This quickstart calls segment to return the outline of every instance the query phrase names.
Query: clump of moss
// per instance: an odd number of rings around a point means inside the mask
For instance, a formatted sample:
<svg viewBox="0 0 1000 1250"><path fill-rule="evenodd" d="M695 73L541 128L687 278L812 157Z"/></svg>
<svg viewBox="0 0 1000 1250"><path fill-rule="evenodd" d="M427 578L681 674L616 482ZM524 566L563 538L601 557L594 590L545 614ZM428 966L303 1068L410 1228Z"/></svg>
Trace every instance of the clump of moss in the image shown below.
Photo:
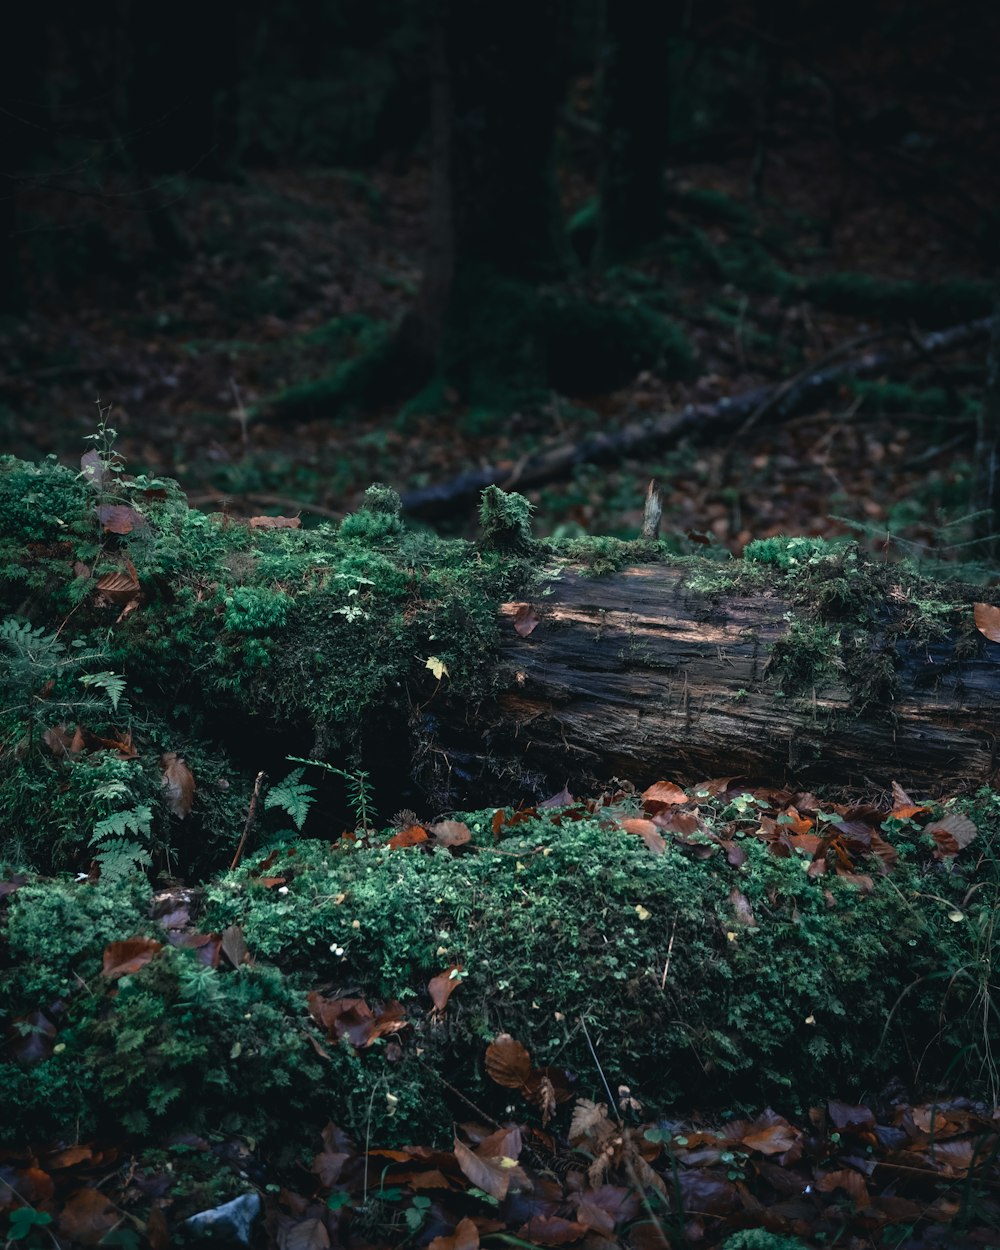
<svg viewBox="0 0 1000 1250"><path fill-rule="evenodd" d="M524 496L514 492L507 493L494 485L483 490L479 511L479 519L482 532L480 546L483 551L524 552L530 550L532 543L531 521L532 505Z"/></svg>

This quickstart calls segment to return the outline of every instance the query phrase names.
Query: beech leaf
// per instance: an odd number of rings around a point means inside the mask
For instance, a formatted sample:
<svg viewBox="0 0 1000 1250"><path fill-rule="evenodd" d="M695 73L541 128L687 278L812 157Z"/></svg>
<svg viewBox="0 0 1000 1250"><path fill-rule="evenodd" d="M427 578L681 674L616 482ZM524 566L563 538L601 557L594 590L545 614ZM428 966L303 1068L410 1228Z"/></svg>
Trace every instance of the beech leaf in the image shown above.
<svg viewBox="0 0 1000 1250"><path fill-rule="evenodd" d="M993 642L1000 642L1000 607L981 602L974 604L974 618L977 629L989 640Z"/></svg>
<svg viewBox="0 0 1000 1250"><path fill-rule="evenodd" d="M132 974L150 962L162 948L162 943L150 938L142 937L133 938L108 944L104 950L102 970L104 977L110 980L117 980L123 976Z"/></svg>
<svg viewBox="0 0 1000 1250"><path fill-rule="evenodd" d="M168 806L173 814L182 819L191 813L196 787L195 779L184 759L175 752L167 752L161 755L162 784Z"/></svg>
<svg viewBox="0 0 1000 1250"><path fill-rule="evenodd" d="M461 974L464 966L456 964L451 966L430 980L427 987L435 1008L439 1012L443 1012L453 992L461 983Z"/></svg>

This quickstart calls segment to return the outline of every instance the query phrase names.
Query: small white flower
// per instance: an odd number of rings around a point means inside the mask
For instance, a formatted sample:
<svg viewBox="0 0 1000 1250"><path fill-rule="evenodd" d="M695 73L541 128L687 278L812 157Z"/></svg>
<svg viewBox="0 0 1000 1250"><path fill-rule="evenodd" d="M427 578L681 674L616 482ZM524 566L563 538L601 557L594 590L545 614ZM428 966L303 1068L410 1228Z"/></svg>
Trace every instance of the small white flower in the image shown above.
<svg viewBox="0 0 1000 1250"><path fill-rule="evenodd" d="M287 895L289 892L289 888L286 886L279 887L277 892L282 895Z"/></svg>

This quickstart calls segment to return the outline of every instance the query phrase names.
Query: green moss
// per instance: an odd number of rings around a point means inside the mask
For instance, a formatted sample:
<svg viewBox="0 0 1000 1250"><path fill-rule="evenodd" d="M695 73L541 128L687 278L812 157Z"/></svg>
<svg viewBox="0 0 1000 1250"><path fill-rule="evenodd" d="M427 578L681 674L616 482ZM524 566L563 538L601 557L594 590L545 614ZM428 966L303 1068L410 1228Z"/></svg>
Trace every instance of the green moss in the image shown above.
<svg viewBox="0 0 1000 1250"><path fill-rule="evenodd" d="M37 882L9 895L0 948L0 1024L44 1009L58 1030L52 1055L27 1065L0 1058L9 1141L44 1138L79 1120L81 1134L126 1126L136 1131L221 1133L257 1137L267 1147L304 1148L328 1119L378 1142L447 1140L452 1117L449 1084L498 1116L511 1095L486 1081L479 1066L484 1045L505 1030L529 1047L536 1061L571 1071L579 1095L595 1097L601 1081L575 1019L584 1014L605 1064L656 1116L682 1099L710 1111L772 1104L794 1114L831 1095L859 1099L891 1069L911 1079L905 1055L918 1056L924 1090L955 1081L974 1096L984 1080L981 996L992 976L991 918L1000 888L1000 798L988 790L966 804L980 828L976 856L947 867L933 860L904 821L885 826L901 862L884 878L872 861L870 894L835 876L812 880L806 857L777 858L753 834L759 818L755 800L702 800L701 817L745 851L743 866L692 857L673 842L657 857L634 835L587 813L546 812L493 835L493 809L464 816L474 837L462 852L387 849L384 835L373 845L303 841L276 844L268 870L285 878L284 892L262 886L250 862L208 884L198 925L206 933L239 924L255 962L238 970L204 967L193 950L164 948L144 969L110 984L99 972L106 942L155 932L143 886L96 887L86 882ZM306 994L313 989L405 1004L409 1025L393 1063L380 1044L360 1053L322 1038L307 1013ZM429 979L454 963L464 967L443 1028L430 1019ZM734 913L733 890L741 892L756 923ZM669 985L662 986L663 959L671 949Z"/></svg>

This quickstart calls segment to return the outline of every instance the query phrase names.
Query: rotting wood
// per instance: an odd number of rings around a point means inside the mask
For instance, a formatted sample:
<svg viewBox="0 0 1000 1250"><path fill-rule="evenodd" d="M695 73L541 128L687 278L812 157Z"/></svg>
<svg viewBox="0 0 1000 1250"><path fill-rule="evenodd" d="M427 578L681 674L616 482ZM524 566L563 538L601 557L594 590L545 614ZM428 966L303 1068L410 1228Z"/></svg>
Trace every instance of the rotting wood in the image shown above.
<svg viewBox="0 0 1000 1250"><path fill-rule="evenodd" d="M664 565L639 565L600 579L563 571L547 596L533 604L541 623L525 638L513 628L519 604L502 605L501 660L509 682L491 707L443 720L442 744L451 761L472 781L472 793L491 787L513 799L511 778L519 778L525 797L537 797L548 787L599 785L616 776L644 785L661 778L692 781L725 773L774 783L782 779L806 786L827 783L887 789L892 781L940 792L994 780L1000 697L1000 645L982 639L977 653L961 659L957 635L933 644L896 641L897 687L893 701L857 709L849 683L838 678L793 695L784 695L769 659L774 644L787 635L792 604L773 593L711 599L686 587L684 571Z"/></svg>

